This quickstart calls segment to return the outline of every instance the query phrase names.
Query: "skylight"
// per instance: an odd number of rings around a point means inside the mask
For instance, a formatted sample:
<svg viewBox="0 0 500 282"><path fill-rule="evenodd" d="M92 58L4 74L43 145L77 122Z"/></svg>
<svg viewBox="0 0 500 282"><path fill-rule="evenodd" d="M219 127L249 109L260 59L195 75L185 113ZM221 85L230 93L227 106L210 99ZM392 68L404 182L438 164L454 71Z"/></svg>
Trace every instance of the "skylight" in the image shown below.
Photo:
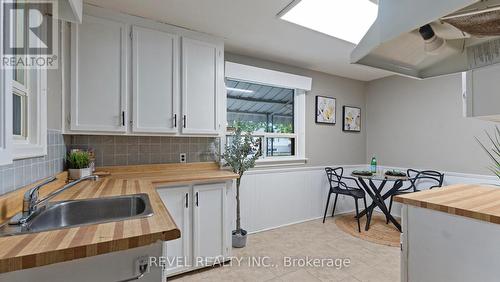
<svg viewBox="0 0 500 282"><path fill-rule="evenodd" d="M369 0L302 0L280 17L282 19L291 22L316 31L347 41L356 44L361 40L375 20L377 16L378 6Z"/></svg>

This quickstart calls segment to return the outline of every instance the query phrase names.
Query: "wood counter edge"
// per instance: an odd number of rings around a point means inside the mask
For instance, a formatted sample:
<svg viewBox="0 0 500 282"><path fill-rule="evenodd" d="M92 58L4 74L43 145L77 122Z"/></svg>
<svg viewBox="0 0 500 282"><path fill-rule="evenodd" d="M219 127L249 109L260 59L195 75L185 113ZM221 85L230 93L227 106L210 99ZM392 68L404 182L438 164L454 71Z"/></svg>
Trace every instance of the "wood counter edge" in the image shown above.
<svg viewBox="0 0 500 282"><path fill-rule="evenodd" d="M394 201L395 201L401 204L410 205L416 207L428 209L436 211L464 217L478 220L495 224L500 224L500 215L496 215L491 213L478 211L471 208L466 209L450 205L435 203L426 200L420 199L414 199L411 197L417 194L423 195L421 193L429 193L429 191L440 191L437 189L441 189L445 188L449 189L466 188L468 187L473 189L477 187L489 190L494 186L482 185L460 184L456 184L454 185L446 186L441 188L437 188L432 190L426 190L408 194L404 195L399 195L394 197ZM498 192L500 195L500 188L495 188L492 189L499 189ZM444 193L446 193L446 189L445 191L440 190Z"/></svg>
<svg viewBox="0 0 500 282"><path fill-rule="evenodd" d="M15 257L10 258L0 259L0 274L10 272L17 271L49 265L84 258L115 252L122 251L130 249L149 245L159 241L170 241L181 237L180 230L177 228L167 231L160 232L113 240L99 243L89 244L81 246L62 249ZM37 259L37 257L45 257L41 260Z"/></svg>

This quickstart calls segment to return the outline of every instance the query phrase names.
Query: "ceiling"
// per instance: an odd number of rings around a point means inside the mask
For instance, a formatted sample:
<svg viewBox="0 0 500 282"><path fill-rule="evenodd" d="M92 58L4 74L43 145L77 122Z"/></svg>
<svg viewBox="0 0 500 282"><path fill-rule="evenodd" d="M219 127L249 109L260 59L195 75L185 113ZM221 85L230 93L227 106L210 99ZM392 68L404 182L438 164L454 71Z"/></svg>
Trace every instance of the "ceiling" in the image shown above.
<svg viewBox="0 0 500 282"><path fill-rule="evenodd" d="M318 71L364 81L368 81L390 75L392 75L388 72L349 63L350 54L354 47L351 43L322 34L279 19L276 15L292 1L290 0L139 0L84 0L88 3L115 10L160 21L225 38L225 51Z"/></svg>

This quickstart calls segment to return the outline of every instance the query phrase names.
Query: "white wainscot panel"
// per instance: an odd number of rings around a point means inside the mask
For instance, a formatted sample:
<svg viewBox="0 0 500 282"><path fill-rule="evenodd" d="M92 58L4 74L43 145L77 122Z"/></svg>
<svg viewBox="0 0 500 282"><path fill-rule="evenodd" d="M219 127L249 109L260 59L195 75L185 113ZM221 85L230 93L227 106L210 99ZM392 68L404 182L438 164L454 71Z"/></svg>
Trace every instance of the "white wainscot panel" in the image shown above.
<svg viewBox="0 0 500 282"><path fill-rule="evenodd" d="M251 233L279 227L323 217L329 186L326 175L323 168L315 167L316 168L286 169L281 169L261 171L251 171L243 176L241 187L241 205L242 227ZM336 214L354 211L354 200L350 197L340 196L337 205ZM346 175L350 175L350 171L355 168L350 167L345 170ZM331 202L328 213L330 215L333 208L333 202Z"/></svg>
<svg viewBox="0 0 500 282"><path fill-rule="evenodd" d="M254 170L246 173L242 178L241 191L241 213L242 227L251 233L257 232L323 217L329 186L325 172L323 167L305 167L303 168L291 168L260 170ZM464 183L494 184L498 182L497 178L483 175L464 174L449 172L445 172L445 185ZM354 201L352 197L339 195L335 214L354 212ZM367 169L369 165L350 165L344 167L344 175L349 177L354 169ZM392 214L399 217L401 213L401 207L398 203L394 202L392 210ZM231 221L234 229L234 221L235 207L230 206ZM332 197L327 216L331 216L334 195ZM381 169L397 169L406 171L406 168L390 167L381 167ZM392 187L392 182L387 182L384 192ZM367 204L371 204L371 199L367 195ZM364 208L360 200L360 211ZM389 199L385 202L389 205ZM353 185L347 181L349 185Z"/></svg>

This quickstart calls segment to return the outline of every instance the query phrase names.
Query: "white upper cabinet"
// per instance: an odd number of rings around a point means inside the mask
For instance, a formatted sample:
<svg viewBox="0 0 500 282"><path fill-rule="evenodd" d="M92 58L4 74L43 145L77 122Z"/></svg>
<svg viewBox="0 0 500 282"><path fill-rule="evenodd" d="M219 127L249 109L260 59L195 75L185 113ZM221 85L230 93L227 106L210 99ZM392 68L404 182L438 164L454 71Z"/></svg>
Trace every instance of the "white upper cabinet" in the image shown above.
<svg viewBox="0 0 500 282"><path fill-rule="evenodd" d="M133 116L132 131L140 133L174 133L178 131L178 127L179 79L179 36L156 30L134 26L132 28L132 70Z"/></svg>
<svg viewBox="0 0 500 282"><path fill-rule="evenodd" d="M78 133L97 134L102 133L135 135L195 135L213 136L221 134L218 110L223 109L217 105L222 103L224 97L223 41L213 37L158 22L119 13L84 4L84 12L82 24L73 23L71 30L71 93L66 96L64 119L65 133Z"/></svg>
<svg viewBox="0 0 500 282"><path fill-rule="evenodd" d="M500 82L498 78L500 77L500 64L493 65L469 71L463 74L463 94L465 115L469 117L476 117L482 119L498 122L500 122L500 97L498 90L500 87Z"/></svg>
<svg viewBox="0 0 500 282"><path fill-rule="evenodd" d="M107 19L84 15L82 24L72 24L71 35L71 73L72 77L71 84L71 130L80 131L115 132L126 132L127 100L127 41L128 37L126 24Z"/></svg>
<svg viewBox="0 0 500 282"><path fill-rule="evenodd" d="M219 73L219 61L222 60L222 52L216 45L202 41L186 38L182 38L182 76L181 74L183 126L182 133L191 134L216 134L218 129L217 120L217 99L220 88L219 79L221 79Z"/></svg>

